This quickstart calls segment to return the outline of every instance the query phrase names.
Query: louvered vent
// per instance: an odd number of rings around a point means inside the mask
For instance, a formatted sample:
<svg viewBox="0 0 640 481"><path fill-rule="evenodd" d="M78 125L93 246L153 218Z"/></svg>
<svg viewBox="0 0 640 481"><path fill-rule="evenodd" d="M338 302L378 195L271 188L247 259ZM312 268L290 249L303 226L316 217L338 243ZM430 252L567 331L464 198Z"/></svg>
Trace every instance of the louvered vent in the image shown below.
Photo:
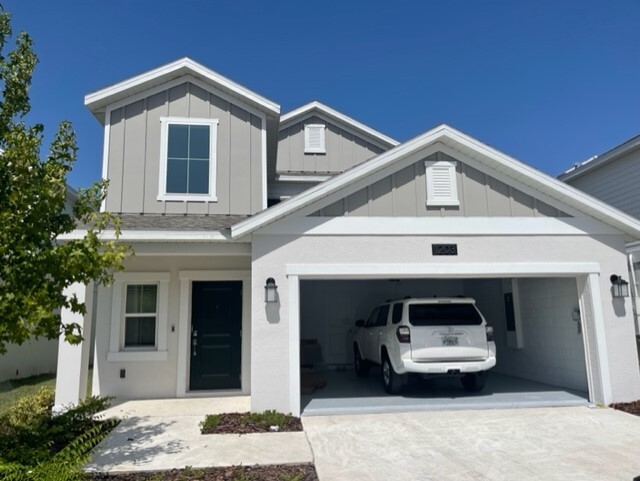
<svg viewBox="0 0 640 481"><path fill-rule="evenodd" d="M307 124L305 127L305 153L326 153L325 146L325 124Z"/></svg>
<svg viewBox="0 0 640 481"><path fill-rule="evenodd" d="M454 206L459 205L457 193L456 172L456 167L455 162L443 161L425 161L426 175L427 205L432 206Z"/></svg>

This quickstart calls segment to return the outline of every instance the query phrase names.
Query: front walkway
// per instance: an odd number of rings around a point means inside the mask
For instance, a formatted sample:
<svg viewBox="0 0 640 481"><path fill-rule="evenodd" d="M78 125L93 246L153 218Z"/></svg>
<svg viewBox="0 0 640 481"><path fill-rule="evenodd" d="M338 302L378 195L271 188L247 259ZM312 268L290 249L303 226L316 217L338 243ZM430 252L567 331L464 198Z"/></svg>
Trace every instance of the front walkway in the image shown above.
<svg viewBox="0 0 640 481"><path fill-rule="evenodd" d="M161 470L190 466L195 468L237 465L307 463L313 462L312 454L304 433L275 433L239 435L201 435L198 426L206 415L227 412L244 412L250 410L250 397L232 397L149 400L124 402L102 413L106 416L114 416L124 419L116 428L98 447L91 462L87 467L88 470L117 472Z"/></svg>

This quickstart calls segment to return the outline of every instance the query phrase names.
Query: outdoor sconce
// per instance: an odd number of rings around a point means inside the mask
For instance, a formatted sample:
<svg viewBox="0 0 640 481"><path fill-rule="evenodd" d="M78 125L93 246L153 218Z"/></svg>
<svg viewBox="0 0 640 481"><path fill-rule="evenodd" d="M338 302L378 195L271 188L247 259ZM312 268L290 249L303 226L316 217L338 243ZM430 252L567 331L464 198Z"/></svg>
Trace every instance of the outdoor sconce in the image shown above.
<svg viewBox="0 0 640 481"><path fill-rule="evenodd" d="M629 296L629 285L627 281L626 281L620 276L614 274L610 276L610 280L612 284L612 290L614 298L623 298Z"/></svg>
<svg viewBox="0 0 640 481"><path fill-rule="evenodd" d="M273 303L277 302L277 286L275 282L274 278L271 277L266 280L265 291L265 303Z"/></svg>

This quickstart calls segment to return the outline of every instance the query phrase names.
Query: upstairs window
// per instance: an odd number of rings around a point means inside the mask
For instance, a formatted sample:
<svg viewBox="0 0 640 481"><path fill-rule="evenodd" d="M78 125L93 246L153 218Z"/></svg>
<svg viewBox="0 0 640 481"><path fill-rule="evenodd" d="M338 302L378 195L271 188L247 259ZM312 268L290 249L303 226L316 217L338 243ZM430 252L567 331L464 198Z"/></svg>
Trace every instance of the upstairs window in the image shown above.
<svg viewBox="0 0 640 481"><path fill-rule="evenodd" d="M217 125L218 121L214 119L198 119L172 118L162 117L161 146L159 200L198 201L215 201L216 154Z"/></svg>
<svg viewBox="0 0 640 481"><path fill-rule="evenodd" d="M426 206L459 206L456 173L456 162L452 161L425 161L427 199Z"/></svg>
<svg viewBox="0 0 640 481"><path fill-rule="evenodd" d="M323 124L306 124L304 132L305 142L305 146L304 153L319 153L324 154L326 153L325 144L325 134L326 126Z"/></svg>

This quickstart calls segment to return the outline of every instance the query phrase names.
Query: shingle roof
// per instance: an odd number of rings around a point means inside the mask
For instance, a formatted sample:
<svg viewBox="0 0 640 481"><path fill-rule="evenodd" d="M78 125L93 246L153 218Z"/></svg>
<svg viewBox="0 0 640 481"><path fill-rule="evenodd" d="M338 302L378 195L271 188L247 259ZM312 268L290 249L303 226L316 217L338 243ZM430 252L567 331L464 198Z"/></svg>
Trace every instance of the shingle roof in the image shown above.
<svg viewBox="0 0 640 481"><path fill-rule="evenodd" d="M233 225L249 217L244 215L196 215L192 214L186 215L179 214L175 215L147 214L142 215L138 214L119 214L118 216L121 220L121 230L156 230L179 231L214 231L227 230ZM78 225L79 229L86 228L86 225Z"/></svg>

